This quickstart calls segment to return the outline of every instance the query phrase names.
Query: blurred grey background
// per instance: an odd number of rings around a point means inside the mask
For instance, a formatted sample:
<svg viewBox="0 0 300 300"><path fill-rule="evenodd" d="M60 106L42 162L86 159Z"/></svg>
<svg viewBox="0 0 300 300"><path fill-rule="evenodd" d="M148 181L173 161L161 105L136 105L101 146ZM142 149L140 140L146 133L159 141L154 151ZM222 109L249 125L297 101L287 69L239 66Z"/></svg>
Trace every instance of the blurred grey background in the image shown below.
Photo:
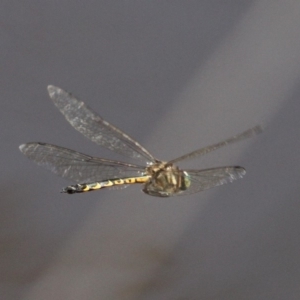
<svg viewBox="0 0 300 300"><path fill-rule="evenodd" d="M141 299L145 300L244 299L300 299L300 187L299 183L300 67L300 4L299 0L223 1L127 1L2 1L0 12L1 179L0 224L0 299L73 299ZM241 165L247 169L247 176L242 180L191 196L162 199L146 196L137 185L121 190L107 190L72 196L59 193L60 189L70 183L29 162L17 149L21 143L35 141L52 143L92 155L114 159L119 157L85 139L68 124L48 97L46 89L48 84L54 84L75 94L106 119L138 140L158 158L168 160L231 136L259 123L266 129L261 135L186 163L182 167L204 168L226 165Z"/></svg>

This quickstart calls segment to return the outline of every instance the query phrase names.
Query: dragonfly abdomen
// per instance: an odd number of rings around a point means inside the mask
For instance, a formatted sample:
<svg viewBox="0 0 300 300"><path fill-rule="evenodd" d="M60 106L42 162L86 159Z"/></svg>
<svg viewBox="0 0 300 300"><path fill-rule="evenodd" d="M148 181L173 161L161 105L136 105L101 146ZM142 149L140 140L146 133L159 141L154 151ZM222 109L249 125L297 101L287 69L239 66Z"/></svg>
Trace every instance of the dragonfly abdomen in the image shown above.
<svg viewBox="0 0 300 300"><path fill-rule="evenodd" d="M104 188L108 188L119 185L137 184L141 184L146 182L149 180L149 176L142 176L138 177L134 177L122 178L107 180L99 182L89 183L77 184L68 186L62 190L62 193L66 193L70 194L86 192L92 191Z"/></svg>

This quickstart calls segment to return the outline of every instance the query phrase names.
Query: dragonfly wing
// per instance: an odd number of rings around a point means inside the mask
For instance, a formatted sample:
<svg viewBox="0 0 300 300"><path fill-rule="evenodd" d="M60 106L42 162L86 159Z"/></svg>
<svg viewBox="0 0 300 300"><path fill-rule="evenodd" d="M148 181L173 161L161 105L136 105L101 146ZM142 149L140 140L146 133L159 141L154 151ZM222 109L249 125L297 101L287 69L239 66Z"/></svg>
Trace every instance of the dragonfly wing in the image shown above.
<svg viewBox="0 0 300 300"><path fill-rule="evenodd" d="M78 131L97 144L122 155L139 160L143 162L154 162L155 158L143 147L137 142L129 136L116 127L110 124L94 112L81 101L77 99L71 94L57 87L50 85L48 89L49 94L54 103L72 126Z"/></svg>
<svg viewBox="0 0 300 300"><path fill-rule="evenodd" d="M218 149L224 146L235 143L254 136L262 132L262 126L258 125L245 131L239 134L225 140L216 144L205 147L192 152L177 158L170 161L170 163L177 163L177 162L189 159L206 154L210 152Z"/></svg>
<svg viewBox="0 0 300 300"><path fill-rule="evenodd" d="M209 169L201 170L186 170L190 178L191 184L188 189L177 195L184 195L191 194L195 193L221 185L228 183L243 177L246 173L245 169L241 167L237 166L230 166L228 167L221 167Z"/></svg>
<svg viewBox="0 0 300 300"><path fill-rule="evenodd" d="M143 173L145 167L116 161L93 157L68 149L50 144L38 143L28 143L20 146L21 152L33 161L60 176L71 180L77 183L86 183L122 177L139 176Z"/></svg>

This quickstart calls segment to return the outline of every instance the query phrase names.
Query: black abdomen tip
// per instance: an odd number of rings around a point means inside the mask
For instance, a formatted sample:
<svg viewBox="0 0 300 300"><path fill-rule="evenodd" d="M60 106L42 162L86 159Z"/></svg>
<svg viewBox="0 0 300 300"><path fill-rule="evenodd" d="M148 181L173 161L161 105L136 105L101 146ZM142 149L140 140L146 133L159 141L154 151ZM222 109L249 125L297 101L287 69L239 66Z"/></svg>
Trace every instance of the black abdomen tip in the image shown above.
<svg viewBox="0 0 300 300"><path fill-rule="evenodd" d="M74 185L68 186L62 189L61 193L66 193L71 194L84 192L85 185L75 184L77 185Z"/></svg>

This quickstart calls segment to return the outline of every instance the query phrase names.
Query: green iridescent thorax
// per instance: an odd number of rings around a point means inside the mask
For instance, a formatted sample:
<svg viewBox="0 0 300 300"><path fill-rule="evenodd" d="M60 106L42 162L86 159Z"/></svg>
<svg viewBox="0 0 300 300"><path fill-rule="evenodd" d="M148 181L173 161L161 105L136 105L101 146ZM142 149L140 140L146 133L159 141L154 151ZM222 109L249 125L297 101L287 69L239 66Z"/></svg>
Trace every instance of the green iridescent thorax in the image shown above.
<svg viewBox="0 0 300 300"><path fill-rule="evenodd" d="M147 174L151 176L147 182L146 182L144 187L143 192L152 196L165 197L171 196L175 194L179 193L185 190L189 187L191 183L189 177L187 173L181 170L176 166L172 164L168 164L167 162L159 162L152 165L147 168Z"/></svg>

